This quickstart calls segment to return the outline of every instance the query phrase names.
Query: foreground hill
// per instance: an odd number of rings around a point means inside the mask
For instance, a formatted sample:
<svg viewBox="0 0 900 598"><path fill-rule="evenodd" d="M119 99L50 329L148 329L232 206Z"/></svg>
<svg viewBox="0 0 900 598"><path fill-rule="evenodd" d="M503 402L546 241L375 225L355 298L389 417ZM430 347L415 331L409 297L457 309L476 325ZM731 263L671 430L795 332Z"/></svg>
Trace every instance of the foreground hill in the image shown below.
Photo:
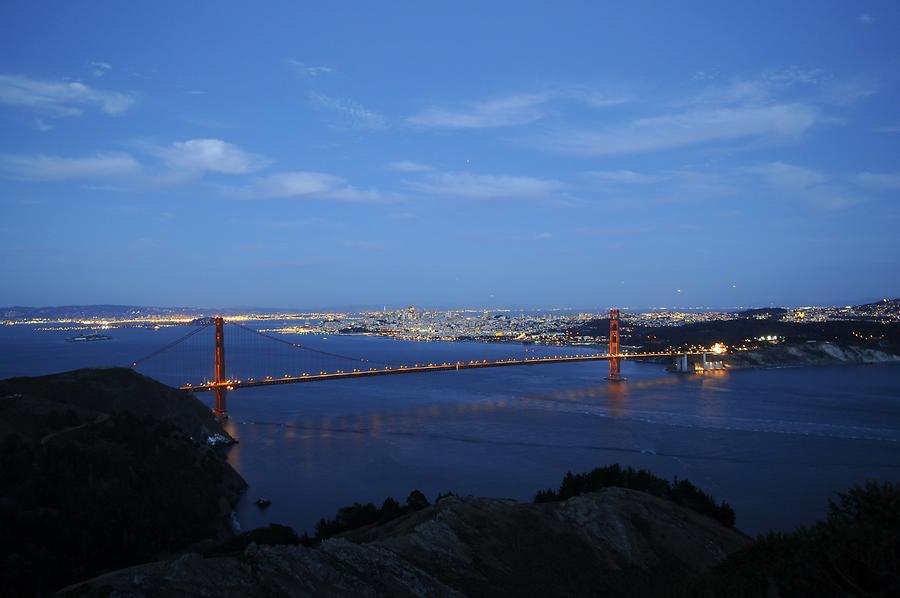
<svg viewBox="0 0 900 598"><path fill-rule="evenodd" d="M216 537L226 528L226 519L245 482L205 441L211 434L226 434L207 408L189 393L177 391L126 369L77 370L49 376L0 380L0 596L39 595L103 571L145 561L205 538Z"/></svg>
<svg viewBox="0 0 900 598"><path fill-rule="evenodd" d="M103 596L115 593L131 596L316 596L559 596L585 595L628 596L660 591L671 581L707 570L750 542L746 536L698 513L643 492L619 488L609 488L558 502L530 504L500 499L447 496L437 504L400 517L380 526L368 526L325 541L315 547L252 544L236 554L204 558L198 554L131 568L102 576L66 590L64 596Z"/></svg>

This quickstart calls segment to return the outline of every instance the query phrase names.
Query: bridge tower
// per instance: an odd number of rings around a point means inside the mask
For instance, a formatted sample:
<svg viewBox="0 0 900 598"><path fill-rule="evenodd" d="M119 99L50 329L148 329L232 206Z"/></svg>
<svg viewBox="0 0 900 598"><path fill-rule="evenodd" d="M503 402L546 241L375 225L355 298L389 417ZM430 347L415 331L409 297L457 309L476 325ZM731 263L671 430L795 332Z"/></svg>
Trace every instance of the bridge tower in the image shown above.
<svg viewBox="0 0 900 598"><path fill-rule="evenodd" d="M607 380L618 382L624 380L620 373L620 341L619 318L619 309L610 309L609 316L610 329L609 336L609 355L610 353L609 364L610 372Z"/></svg>
<svg viewBox="0 0 900 598"><path fill-rule="evenodd" d="M225 369L224 319L220 316L215 316L215 368L214 372L215 394L215 403L214 414L220 418L227 418L227 408L226 397L227 389Z"/></svg>

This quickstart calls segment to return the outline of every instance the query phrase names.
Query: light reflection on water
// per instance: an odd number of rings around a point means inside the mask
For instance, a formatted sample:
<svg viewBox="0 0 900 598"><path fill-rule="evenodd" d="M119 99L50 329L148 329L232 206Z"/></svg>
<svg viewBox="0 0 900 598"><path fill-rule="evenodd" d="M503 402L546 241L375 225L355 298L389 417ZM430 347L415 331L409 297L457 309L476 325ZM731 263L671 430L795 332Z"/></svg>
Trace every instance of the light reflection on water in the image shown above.
<svg viewBox="0 0 900 598"><path fill-rule="evenodd" d="M557 485L563 474L615 462L650 469L659 475L686 477L736 508L739 526L747 532L790 529L822 515L829 495L863 479L900 479L900 367L893 365L734 372L712 376L679 376L665 372L661 366L623 362L624 384L604 382L605 363L580 363L410 375L240 390L229 394L229 432L242 440L227 457L252 485L237 511L243 529L278 521L306 531L319 519L354 501L379 502L389 495L402 499L415 487L432 497L443 491L530 499L538 489ZM116 330L112 341L79 346L64 342L63 335L9 326L0 331L0 377L126 362L171 340L165 331ZM330 337L328 342L341 352L382 355L385 360L442 361L455 355L467 359L494 358L520 351L521 347L470 343L407 343L375 338ZM274 501L264 512L253 504L261 495Z"/></svg>
<svg viewBox="0 0 900 598"><path fill-rule="evenodd" d="M615 462L648 468L661 475L685 477L736 506L743 530L789 529L820 516L831 493L868 478L897 479L900 467L900 370L886 366L864 368L870 384L865 390L851 384L835 390L828 380L843 380L860 367L741 372L715 377L674 376L656 365L626 364L630 382L609 385L588 363L523 369L527 374L502 369L461 380L453 374L412 376L383 386L376 384L270 396L246 401L236 418L259 416L264 425L249 426L283 440L271 450L303 454L296 478L308 481L303 487L277 483L254 466L246 471L253 487L239 513L249 526L280 520L307 530L318 517L332 516L337 507L357 501L379 502L389 494L401 499L414 487L430 495L447 491L529 499L537 489L557 485L563 473ZM279 507L260 512L247 503L259 496L278 497ZM246 441L234 449L263 459L267 450ZM809 385L831 387L832 391L822 394L797 392ZM292 418L297 402L318 415ZM352 395L349 412L339 406L345 392ZM298 435L304 439L299 448L287 440Z"/></svg>

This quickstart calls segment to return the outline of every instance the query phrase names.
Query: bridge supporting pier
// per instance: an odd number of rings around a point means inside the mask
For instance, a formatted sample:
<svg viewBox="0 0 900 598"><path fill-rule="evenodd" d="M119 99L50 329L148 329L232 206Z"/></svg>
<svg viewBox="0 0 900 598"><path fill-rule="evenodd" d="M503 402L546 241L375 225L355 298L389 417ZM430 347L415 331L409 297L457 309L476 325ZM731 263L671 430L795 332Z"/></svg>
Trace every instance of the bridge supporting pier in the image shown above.
<svg viewBox="0 0 900 598"><path fill-rule="evenodd" d="M617 382L626 380L620 375L620 342L619 319L619 309L610 309L609 316L610 327L609 338L609 352L610 356L609 361L609 375L606 379L610 381Z"/></svg>
<svg viewBox="0 0 900 598"><path fill-rule="evenodd" d="M215 404L214 413L217 418L227 419L227 402L226 398L227 386L225 371L224 319L220 316L215 317L215 372L214 376L215 400Z"/></svg>

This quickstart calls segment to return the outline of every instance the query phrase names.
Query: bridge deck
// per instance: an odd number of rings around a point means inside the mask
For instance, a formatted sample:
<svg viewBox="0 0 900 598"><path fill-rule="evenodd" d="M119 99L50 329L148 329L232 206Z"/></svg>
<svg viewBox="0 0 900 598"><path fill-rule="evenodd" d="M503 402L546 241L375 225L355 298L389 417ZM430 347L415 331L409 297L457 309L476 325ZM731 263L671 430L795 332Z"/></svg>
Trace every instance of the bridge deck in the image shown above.
<svg viewBox="0 0 900 598"><path fill-rule="evenodd" d="M600 354L580 356L546 357L537 357L491 361L475 361L406 366L402 365L394 367L359 369L329 373L305 374L296 376L268 377L261 379L229 380L221 385L230 389L343 379L348 379L361 377L419 373L495 367L545 365L543 364L607 360L614 357L626 359L673 356L677 354L670 352L647 352L614 355L608 354ZM216 389L216 384L211 381L196 385L184 385L181 389L195 392L210 391ZM696 355L702 352L688 352Z"/></svg>

